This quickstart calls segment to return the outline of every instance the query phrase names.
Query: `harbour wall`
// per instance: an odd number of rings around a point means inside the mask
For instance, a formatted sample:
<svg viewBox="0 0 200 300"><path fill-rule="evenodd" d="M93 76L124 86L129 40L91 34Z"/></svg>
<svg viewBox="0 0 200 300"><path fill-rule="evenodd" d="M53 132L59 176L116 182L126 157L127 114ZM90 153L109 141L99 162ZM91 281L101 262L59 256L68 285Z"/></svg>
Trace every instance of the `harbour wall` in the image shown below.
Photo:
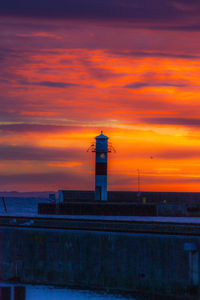
<svg viewBox="0 0 200 300"><path fill-rule="evenodd" d="M39 202L38 207L38 214L71 215L88 215L121 216L165 216L200 217L200 204L193 204L161 203L147 203L141 204L143 203L118 202L114 203L102 201L96 201L90 202L82 201L84 202L72 201L74 202L56 203Z"/></svg>
<svg viewBox="0 0 200 300"><path fill-rule="evenodd" d="M1 281L38 284L59 285L69 287L77 287L116 290L134 292L142 292L167 296L175 296L180 299L198 299L199 293L199 278L200 274L199 255L200 248L199 225L185 224L164 224L143 222L121 222L77 220L55 220L38 218L32 219L24 218L0 218L0 271Z"/></svg>

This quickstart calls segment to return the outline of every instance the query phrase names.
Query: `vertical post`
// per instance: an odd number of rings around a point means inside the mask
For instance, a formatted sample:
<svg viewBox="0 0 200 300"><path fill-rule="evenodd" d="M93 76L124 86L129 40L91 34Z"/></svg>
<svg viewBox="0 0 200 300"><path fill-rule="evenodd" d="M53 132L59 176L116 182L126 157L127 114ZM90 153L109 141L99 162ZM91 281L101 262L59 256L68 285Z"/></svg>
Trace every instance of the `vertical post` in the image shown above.
<svg viewBox="0 0 200 300"><path fill-rule="evenodd" d="M26 291L24 286L15 286L14 289L14 300L26 300Z"/></svg>
<svg viewBox="0 0 200 300"><path fill-rule="evenodd" d="M5 199L6 198L2 197L2 200L4 208L5 213L7 213L7 208L5 203Z"/></svg>
<svg viewBox="0 0 200 300"><path fill-rule="evenodd" d="M189 272L190 284L193 286L197 286L198 284L198 252L196 251L190 251L189 254Z"/></svg>
<svg viewBox="0 0 200 300"><path fill-rule="evenodd" d="M137 169L138 173L138 194L140 194L140 171L141 170Z"/></svg>
<svg viewBox="0 0 200 300"><path fill-rule="evenodd" d="M62 203L64 202L63 193L63 191L61 190L58 191L59 197L59 202ZM56 201L57 203L57 200Z"/></svg>
<svg viewBox="0 0 200 300"><path fill-rule="evenodd" d="M137 194L137 198L140 202L141 198L140 183L140 171L141 170L137 169L137 191L138 189Z"/></svg>
<svg viewBox="0 0 200 300"><path fill-rule="evenodd" d="M3 300L12 300L11 297L11 287L9 286L1 286L0 289L0 299Z"/></svg>
<svg viewBox="0 0 200 300"><path fill-rule="evenodd" d="M195 291L198 289L199 279L199 256L196 245L193 243L185 243L184 246L184 250L188 252L189 258L189 287L191 291Z"/></svg>

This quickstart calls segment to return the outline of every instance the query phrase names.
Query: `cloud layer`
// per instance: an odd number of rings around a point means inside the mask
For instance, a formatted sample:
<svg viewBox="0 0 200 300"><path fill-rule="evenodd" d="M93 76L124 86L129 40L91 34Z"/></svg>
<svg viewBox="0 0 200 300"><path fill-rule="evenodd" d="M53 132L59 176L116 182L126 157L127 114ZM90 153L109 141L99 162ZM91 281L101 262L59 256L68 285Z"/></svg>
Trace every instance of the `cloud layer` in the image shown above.
<svg viewBox="0 0 200 300"><path fill-rule="evenodd" d="M161 2L158 0L116 0L98 0L94 1L90 0L66 0L59 0L56 2L52 0L43 0L42 2L38 0L33 1L33 0L28 1L22 0L17 1L11 0L1 2L0 7L0 11L2 16L11 16L48 18L63 19L71 19L105 21L109 22L113 21L117 22L132 23L143 28L169 29L174 30L180 29L187 30L199 30L200 25L199 21L200 5L198 1L194 0L189 2L185 0L178 0L174 1L164 0Z"/></svg>
<svg viewBox="0 0 200 300"><path fill-rule="evenodd" d="M109 189L122 190L137 190L137 169L141 170L141 185L143 190L199 191L200 109L199 75L200 71L199 11L200 6L197 1L123 1L47 1L9 1L0 4L1 17L0 26L0 89L0 188L4 190L41 190L67 188L94 189L94 155L86 152L95 137L102 130L109 136L118 153L109 155L108 169L109 173Z"/></svg>

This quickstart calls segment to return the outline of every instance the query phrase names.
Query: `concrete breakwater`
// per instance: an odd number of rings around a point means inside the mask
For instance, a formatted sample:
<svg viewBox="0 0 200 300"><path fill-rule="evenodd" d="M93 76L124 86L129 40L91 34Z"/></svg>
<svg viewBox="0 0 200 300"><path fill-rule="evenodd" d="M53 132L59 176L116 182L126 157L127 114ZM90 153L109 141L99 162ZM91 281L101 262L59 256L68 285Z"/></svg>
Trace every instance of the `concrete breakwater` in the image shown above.
<svg viewBox="0 0 200 300"><path fill-rule="evenodd" d="M200 240L200 224L187 224L144 222L97 220L87 220L44 218L0 217L0 271L1 281L15 281L23 283L42 284L116 290L133 292L142 291L150 294L171 295L181 299L198 299L199 291L199 277L200 267L199 262Z"/></svg>

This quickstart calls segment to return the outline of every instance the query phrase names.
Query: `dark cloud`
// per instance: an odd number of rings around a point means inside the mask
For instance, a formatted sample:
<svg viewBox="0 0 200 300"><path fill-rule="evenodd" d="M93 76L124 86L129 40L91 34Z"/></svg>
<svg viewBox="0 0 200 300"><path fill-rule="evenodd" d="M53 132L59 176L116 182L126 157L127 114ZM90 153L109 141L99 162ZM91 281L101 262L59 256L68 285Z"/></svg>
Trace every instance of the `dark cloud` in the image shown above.
<svg viewBox="0 0 200 300"><path fill-rule="evenodd" d="M124 86L125 88L138 89L148 87L184 87L188 86L186 84L165 82L161 83L157 83L149 82L151 83L145 82L133 82L135 83L131 83Z"/></svg>
<svg viewBox="0 0 200 300"><path fill-rule="evenodd" d="M98 80L102 81L115 77L119 77L123 75L122 73L117 73L113 72L110 70L105 68L91 67L89 68L87 68L88 73L93 77L91 78L96 78Z"/></svg>
<svg viewBox="0 0 200 300"><path fill-rule="evenodd" d="M103 65L98 65L98 62L94 62L88 58L88 59L84 57L83 59L82 57L79 59L81 64L82 64L86 71L91 77L96 79L100 81L104 81L111 78L119 77L124 75L124 73L118 73L111 70L102 66Z"/></svg>
<svg viewBox="0 0 200 300"><path fill-rule="evenodd" d="M16 51L14 50L13 49L0 47L0 55L1 59L5 57L9 57L14 56L14 57L18 57L20 56L16 55Z"/></svg>
<svg viewBox="0 0 200 300"><path fill-rule="evenodd" d="M171 20L171 26L174 27L182 25L186 28L187 24L183 23L188 19L198 15L200 10L200 3L194 0L189 2L182 0L171 1L167 0L159 1L161 0L91 0L60 0L56 1L50 0L29 0L31 1L23 0L9 0L0 2L0 9L1 15L8 16L40 17L69 19L73 18L90 20L90 19L111 21L109 20L139 23L142 27L150 26L150 23L157 24L156 28L163 24L169 27L169 23Z"/></svg>
<svg viewBox="0 0 200 300"><path fill-rule="evenodd" d="M56 2L52 0L45 1L35 0L31 0L28 2L25 0L20 0L16 2L15 0L8 0L2 2L0 7L1 13L5 15L40 16L50 17L85 18L92 18L96 19L100 18L106 19L111 18L113 19L118 18L139 19L145 16L149 19L160 18L166 15L166 8L170 9L170 13L176 13L177 9L172 6L167 1L163 1L161 6L157 0L150 1L142 0L144 1L116 0L95 0L97 1L89 0L59 0Z"/></svg>
<svg viewBox="0 0 200 300"><path fill-rule="evenodd" d="M183 31L196 32L200 31L200 25L193 25L183 26L185 25L181 26L161 26L163 25L159 26L159 29L158 26L150 26L149 29L156 30L161 30L178 31Z"/></svg>
<svg viewBox="0 0 200 300"><path fill-rule="evenodd" d="M169 184L181 183L184 189L184 185L187 184L194 183L198 183L200 182L200 178L195 176L191 176L190 174L184 174L183 176L176 174L173 175L175 176L166 176L159 174L160 175L155 177L155 173L153 174L148 175L142 174L142 183L147 185L151 185L151 183L154 187L156 184L157 191L159 191L159 185L161 184L165 184L166 186L167 191L168 189ZM171 173L173 174L173 170Z"/></svg>
<svg viewBox="0 0 200 300"><path fill-rule="evenodd" d="M19 133L17 134L24 133L64 133L68 134L75 133L84 133L91 130L93 132L95 129L98 133L99 131L99 127L97 126L89 126L85 127L85 126L62 125L42 124L23 123L19 124L18 123L15 123L11 124L6 124L4 125L0 124L0 128L1 134L6 133ZM37 116L37 112L33 112L36 114ZM45 116L45 111L44 114Z"/></svg>
<svg viewBox="0 0 200 300"><path fill-rule="evenodd" d="M15 133L15 132L19 133L28 132L66 132L70 130L75 130L76 128L68 126L64 126L47 124L31 124L24 123L20 124L14 124L0 125L0 130L4 132L11 132Z"/></svg>
<svg viewBox="0 0 200 300"><path fill-rule="evenodd" d="M47 81L33 82L21 81L18 83L26 85L34 85L50 87L57 88L67 88L77 86L79 85L77 84L63 82Z"/></svg>
<svg viewBox="0 0 200 300"><path fill-rule="evenodd" d="M173 125L177 125L193 127L199 127L200 125L200 119L194 118L186 118L178 117L174 118L166 117L151 117L149 118L143 118L142 121L149 124Z"/></svg>
<svg viewBox="0 0 200 300"><path fill-rule="evenodd" d="M140 58L149 57L168 58L187 59L200 59L200 56L198 55L187 54L181 53L170 53L166 52L148 51L135 51L127 50L129 51L115 50L108 50L107 52L110 54L118 56L122 56L135 57L142 57Z"/></svg>
<svg viewBox="0 0 200 300"><path fill-rule="evenodd" d="M172 184L177 183L187 184L194 182L200 182L200 178L193 176L189 174L180 174L174 173L174 176L165 176L163 170L163 174L158 173L160 174L159 175L158 177L156 172L152 173L142 173L141 176L142 184L150 186L151 185L157 185L157 191L159 191L159 185L162 184L166 184L167 187L170 182ZM119 191L119 186L127 186L131 187L131 190L137 190L137 175L133 176L125 174L113 175L113 173L110 177L109 182L109 186L111 190L115 190L118 189ZM129 189L125 188L122 190L127 190ZM171 174L173 174L173 170L172 169Z"/></svg>
<svg viewBox="0 0 200 300"><path fill-rule="evenodd" d="M43 186L47 186L52 189L58 190L59 189L85 189L94 190L94 185L93 178L94 174L84 173L78 173L71 170L65 170L65 172L43 173L32 173L20 174L0 175L0 185L4 190L5 188L9 189L13 185L23 185L23 190L26 185L31 185L32 187L39 186ZM194 182L200 182L200 178L196 177L188 176L177 176L177 174L173 174L175 175L170 177L169 176L165 177L161 175L154 177L155 173L153 174L142 174L142 183L149 186L150 184L157 185L159 190L159 184L166 184L167 187L169 183L180 183L187 184ZM121 174L119 179L115 176L111 175L109 181L109 190L121 190L122 184L131 186L131 190L137 190L137 176L134 178L125 174Z"/></svg>
<svg viewBox="0 0 200 300"><path fill-rule="evenodd" d="M47 147L37 147L15 146L1 146L0 149L0 160L3 161L9 160L22 161L28 160L31 161L70 161L76 159L79 161L85 156L86 158L88 155L87 151L84 152L75 148L59 148L51 147L53 148Z"/></svg>
<svg viewBox="0 0 200 300"><path fill-rule="evenodd" d="M131 83L124 86L126 88L138 89L150 86L148 83L142 82L134 82L136 83Z"/></svg>
<svg viewBox="0 0 200 300"><path fill-rule="evenodd" d="M186 159L199 158L200 156L200 149L196 149L186 148L182 149L180 148L178 149L169 149L158 152L160 153L155 154L155 157L161 159L173 160Z"/></svg>
<svg viewBox="0 0 200 300"><path fill-rule="evenodd" d="M0 185L3 187L9 183L9 185L16 184L21 185L23 182L23 185L31 184L32 185L46 185L50 186L51 184L54 188L56 184L59 187L56 189L67 187L74 186L76 182L80 182L81 187L87 186L89 181L88 176L87 176L73 172L68 170L68 171L64 172L46 173L39 173L31 174L33 173L21 174L0 175Z"/></svg>

